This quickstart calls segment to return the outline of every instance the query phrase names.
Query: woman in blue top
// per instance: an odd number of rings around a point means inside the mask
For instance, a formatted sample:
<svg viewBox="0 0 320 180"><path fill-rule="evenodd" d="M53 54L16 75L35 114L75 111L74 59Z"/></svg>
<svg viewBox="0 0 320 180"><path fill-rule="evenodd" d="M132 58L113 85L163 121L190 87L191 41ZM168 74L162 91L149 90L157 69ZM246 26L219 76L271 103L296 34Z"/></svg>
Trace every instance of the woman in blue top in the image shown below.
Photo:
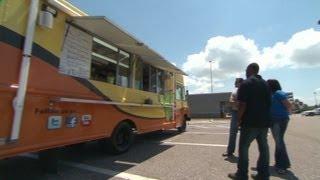
<svg viewBox="0 0 320 180"><path fill-rule="evenodd" d="M289 119L289 114L291 110L291 105L287 98L287 97L286 93L282 91L280 84L277 80L273 79L271 79L267 81L271 91L272 91L272 104L271 109L272 125L271 129L273 137L275 141L276 146L275 149L275 166L277 170L278 173L282 174L287 172L287 168L290 168L290 162L289 158L284 140L284 136L288 125Z"/></svg>

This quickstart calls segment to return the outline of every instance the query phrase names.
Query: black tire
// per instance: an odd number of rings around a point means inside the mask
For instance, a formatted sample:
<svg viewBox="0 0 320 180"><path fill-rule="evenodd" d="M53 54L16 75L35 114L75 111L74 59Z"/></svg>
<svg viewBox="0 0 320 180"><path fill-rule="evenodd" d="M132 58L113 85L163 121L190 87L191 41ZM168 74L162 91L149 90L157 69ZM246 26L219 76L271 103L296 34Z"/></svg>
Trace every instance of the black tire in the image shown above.
<svg viewBox="0 0 320 180"><path fill-rule="evenodd" d="M181 126L177 128L180 133L185 132L187 127L187 122L185 121L187 121L185 117Z"/></svg>
<svg viewBox="0 0 320 180"><path fill-rule="evenodd" d="M128 151L132 145L134 141L134 132L132 127L128 123L124 122L122 122L115 128L110 138L109 139L101 140L100 139L100 144L104 150L112 154L120 154L124 153Z"/></svg>

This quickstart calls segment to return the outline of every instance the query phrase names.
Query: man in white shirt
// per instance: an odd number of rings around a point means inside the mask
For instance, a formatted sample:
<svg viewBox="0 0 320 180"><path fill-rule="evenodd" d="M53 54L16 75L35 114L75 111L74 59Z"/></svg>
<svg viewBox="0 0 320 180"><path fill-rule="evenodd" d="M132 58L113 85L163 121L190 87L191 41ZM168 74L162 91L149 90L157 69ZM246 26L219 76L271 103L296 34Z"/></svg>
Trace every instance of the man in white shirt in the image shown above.
<svg viewBox="0 0 320 180"><path fill-rule="evenodd" d="M237 120L238 106L237 94L238 88L242 82L244 80L241 78L236 78L235 83L235 88L231 94L229 101L229 102L231 105L231 113L232 117L230 123L229 136L229 140L227 150L222 156L227 157L235 156L233 154L235 150L237 134L238 130L238 124Z"/></svg>

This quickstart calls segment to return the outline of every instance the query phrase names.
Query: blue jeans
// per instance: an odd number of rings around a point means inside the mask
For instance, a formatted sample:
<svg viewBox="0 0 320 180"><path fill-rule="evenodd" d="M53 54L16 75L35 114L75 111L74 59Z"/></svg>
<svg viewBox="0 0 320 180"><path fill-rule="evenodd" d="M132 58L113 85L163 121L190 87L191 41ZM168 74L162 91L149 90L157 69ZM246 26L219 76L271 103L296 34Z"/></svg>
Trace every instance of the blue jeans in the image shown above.
<svg viewBox="0 0 320 180"><path fill-rule="evenodd" d="M238 167L237 176L239 176L239 179L248 179L248 166L249 162L248 153L251 142L256 139L258 144L258 148L260 153L259 156L257 163L257 170L260 177L263 177L263 179L269 179L269 149L267 139L268 128L250 128L242 127L241 130L240 135L239 150L239 154Z"/></svg>
<svg viewBox="0 0 320 180"><path fill-rule="evenodd" d="M238 129L237 116L237 111L233 110L231 112L232 114L230 115L232 115L230 123L229 136L227 152L229 154L233 154L235 151L236 141Z"/></svg>
<svg viewBox="0 0 320 180"><path fill-rule="evenodd" d="M290 119L283 119L281 120L276 120L274 121L272 126L271 129L272 134L275 141L275 166L278 168L282 169L286 169L290 167L291 166L285 143L284 141L284 137L287 127L289 120Z"/></svg>

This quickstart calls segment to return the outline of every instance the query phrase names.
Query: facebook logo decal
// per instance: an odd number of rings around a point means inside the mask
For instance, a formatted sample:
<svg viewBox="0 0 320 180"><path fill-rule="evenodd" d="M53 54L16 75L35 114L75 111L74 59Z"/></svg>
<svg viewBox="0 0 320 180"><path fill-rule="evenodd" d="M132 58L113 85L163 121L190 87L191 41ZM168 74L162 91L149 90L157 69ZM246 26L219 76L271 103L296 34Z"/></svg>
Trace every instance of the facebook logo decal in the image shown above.
<svg viewBox="0 0 320 180"><path fill-rule="evenodd" d="M76 127L76 125L78 121L77 117L75 116L70 116L66 117L66 125L68 128L72 128Z"/></svg>

